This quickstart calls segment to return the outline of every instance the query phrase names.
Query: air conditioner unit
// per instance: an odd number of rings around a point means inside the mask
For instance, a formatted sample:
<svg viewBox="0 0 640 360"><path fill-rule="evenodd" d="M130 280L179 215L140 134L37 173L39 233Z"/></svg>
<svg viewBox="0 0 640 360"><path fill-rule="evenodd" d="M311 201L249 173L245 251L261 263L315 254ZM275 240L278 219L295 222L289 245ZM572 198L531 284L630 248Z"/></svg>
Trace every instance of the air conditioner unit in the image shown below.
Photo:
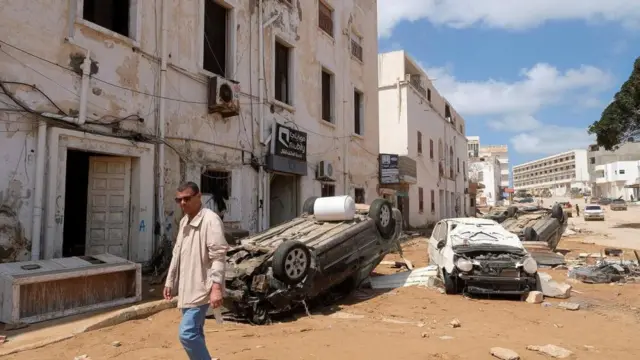
<svg viewBox="0 0 640 360"><path fill-rule="evenodd" d="M224 118L238 115L240 110L239 96L241 88L238 82L218 76L209 77L208 90L208 97L207 101L209 114L218 113Z"/></svg>
<svg viewBox="0 0 640 360"><path fill-rule="evenodd" d="M333 166L331 162L329 161L320 161L317 166L316 173L316 178L319 180L334 180L333 177Z"/></svg>

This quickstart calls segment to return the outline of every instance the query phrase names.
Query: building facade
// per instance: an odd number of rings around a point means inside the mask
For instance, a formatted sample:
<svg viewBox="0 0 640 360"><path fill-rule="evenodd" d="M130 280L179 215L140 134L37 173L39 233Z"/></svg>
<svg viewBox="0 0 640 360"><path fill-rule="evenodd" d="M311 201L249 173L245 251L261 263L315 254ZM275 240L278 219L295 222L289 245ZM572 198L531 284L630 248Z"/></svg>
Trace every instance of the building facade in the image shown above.
<svg viewBox="0 0 640 360"><path fill-rule="evenodd" d="M173 200L177 184L188 179L199 184L208 205L224 214L225 226L256 231L297 216L306 197L349 193L365 203L378 196L377 13L376 2L361 0L334 1L241 0L127 1L128 6L111 8L95 0L39 1L24 3L4 2L0 16L0 81L12 97L0 96L0 119L4 128L0 136L0 201L0 262L107 252L141 262L149 260L161 240L174 238L181 212Z"/></svg>
<svg viewBox="0 0 640 360"><path fill-rule="evenodd" d="M510 183L510 168L508 152L508 145L486 145L484 146L480 146L479 151L479 157L490 158L488 157L493 157L497 158L500 164L500 180L499 185L504 189L509 187ZM500 190L500 194L504 194L504 190Z"/></svg>
<svg viewBox="0 0 640 360"><path fill-rule="evenodd" d="M468 158L478 158L480 153L480 137L478 136L467 136L468 150Z"/></svg>
<svg viewBox="0 0 640 360"><path fill-rule="evenodd" d="M403 207L409 209L409 225L419 227L449 217L462 216L467 208L468 200L467 192L467 141L465 135L465 122L445 98L440 95L424 71L405 51L395 51L378 55L380 146L380 152L407 156L416 162L416 182L408 187L407 192L398 198L405 203Z"/></svg>
<svg viewBox="0 0 640 360"><path fill-rule="evenodd" d="M583 191L590 188L590 181L587 163L587 150L580 149L568 151L518 165L513 167L513 179L515 191L524 190L538 196L544 192L549 191L552 196L569 196L572 191Z"/></svg>
<svg viewBox="0 0 640 360"><path fill-rule="evenodd" d="M475 201L475 205L478 207L497 206L502 198L501 173L501 164L499 159L495 156L483 157L470 159L469 172L469 177L470 181L476 184Z"/></svg>
<svg viewBox="0 0 640 360"><path fill-rule="evenodd" d="M588 149L588 168L590 176L590 180L592 185L592 195L597 197L604 196L609 196L610 191L606 189L606 193L602 193L607 187L602 185L604 181L602 171L606 169L602 165L612 164L620 162L625 163L631 161L636 161L640 160L640 134L635 134L635 137L630 137L629 141L623 143L615 150L608 151L596 145L590 145Z"/></svg>
<svg viewBox="0 0 640 360"><path fill-rule="evenodd" d="M595 172L596 176L593 193L598 197L617 198L621 198L628 201L633 200L637 201L639 197L640 179L640 159L633 161L619 161L595 166Z"/></svg>

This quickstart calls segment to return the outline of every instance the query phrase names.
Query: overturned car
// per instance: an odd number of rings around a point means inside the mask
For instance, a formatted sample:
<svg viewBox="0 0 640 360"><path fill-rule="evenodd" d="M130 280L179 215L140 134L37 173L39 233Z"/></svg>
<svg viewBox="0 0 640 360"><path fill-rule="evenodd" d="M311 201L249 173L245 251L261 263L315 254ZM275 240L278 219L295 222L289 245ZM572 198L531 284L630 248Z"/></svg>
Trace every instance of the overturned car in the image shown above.
<svg viewBox="0 0 640 360"><path fill-rule="evenodd" d="M468 293L487 294L523 295L537 288L537 263L529 254L522 244L518 236L506 230L494 220L474 218L454 218L443 220L437 223L430 239L428 248L430 264L438 267L438 277L442 280L447 294Z"/></svg>
<svg viewBox="0 0 640 360"><path fill-rule="evenodd" d="M401 232L402 217L399 210L392 207L391 203L384 199L376 199L368 206L358 208L351 196L313 197L306 200L303 207L303 214L299 217L249 237L240 240L240 244L227 252L226 288L224 301L225 315L247 320L255 324L266 324L272 315L284 312L337 288L345 292L357 288L389 252L399 247L398 239Z"/></svg>
<svg viewBox="0 0 640 360"><path fill-rule="evenodd" d="M512 215L500 223L505 229L517 235L527 248L542 248L555 251L560 241L562 236L568 225L567 216L561 205L555 204L551 209L534 206L523 207L511 212Z"/></svg>

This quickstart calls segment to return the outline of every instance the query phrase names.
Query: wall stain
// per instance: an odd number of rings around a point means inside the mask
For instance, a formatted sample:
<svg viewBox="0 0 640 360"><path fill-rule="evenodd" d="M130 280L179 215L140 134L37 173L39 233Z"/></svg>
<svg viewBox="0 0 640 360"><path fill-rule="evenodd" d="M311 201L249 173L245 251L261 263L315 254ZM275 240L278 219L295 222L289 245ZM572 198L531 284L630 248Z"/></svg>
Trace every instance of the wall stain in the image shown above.
<svg viewBox="0 0 640 360"><path fill-rule="evenodd" d="M27 189L25 197L21 196L22 190L22 182L13 179L5 191L0 191L0 263L7 262L13 262L25 259L28 254L31 250L31 242L25 238L23 226L19 219L19 211L23 204L23 199L28 199L31 195L31 191Z"/></svg>
<svg viewBox="0 0 640 360"><path fill-rule="evenodd" d="M140 61L139 57L134 55L135 56L127 56L123 62L121 66L116 69L116 73L119 77L119 83L121 86L137 90L139 86L139 63Z"/></svg>

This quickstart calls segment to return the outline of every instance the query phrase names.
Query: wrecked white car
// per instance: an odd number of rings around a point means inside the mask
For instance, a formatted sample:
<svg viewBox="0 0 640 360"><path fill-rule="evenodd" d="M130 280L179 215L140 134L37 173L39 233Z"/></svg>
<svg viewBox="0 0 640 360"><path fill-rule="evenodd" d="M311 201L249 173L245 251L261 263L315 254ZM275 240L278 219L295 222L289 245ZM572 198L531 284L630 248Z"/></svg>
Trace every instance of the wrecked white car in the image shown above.
<svg viewBox="0 0 640 360"><path fill-rule="evenodd" d="M494 220L475 218L454 218L443 220L437 223L430 238L428 247L430 264L438 266L438 276L444 284L446 294L466 293L487 294L523 295L536 289L538 264L530 255L524 247L518 236L506 230Z"/></svg>
<svg viewBox="0 0 640 360"><path fill-rule="evenodd" d="M376 199L368 206L356 206L351 196L334 196L336 197L310 198L304 203L302 216L240 240L240 244L227 252L226 288L224 302L225 316L260 324L268 323L272 315L289 311L298 305L336 289L345 292L355 289L366 279L387 253L399 247L398 240L401 231L402 219L400 211L392 207L391 203L384 199Z"/></svg>

